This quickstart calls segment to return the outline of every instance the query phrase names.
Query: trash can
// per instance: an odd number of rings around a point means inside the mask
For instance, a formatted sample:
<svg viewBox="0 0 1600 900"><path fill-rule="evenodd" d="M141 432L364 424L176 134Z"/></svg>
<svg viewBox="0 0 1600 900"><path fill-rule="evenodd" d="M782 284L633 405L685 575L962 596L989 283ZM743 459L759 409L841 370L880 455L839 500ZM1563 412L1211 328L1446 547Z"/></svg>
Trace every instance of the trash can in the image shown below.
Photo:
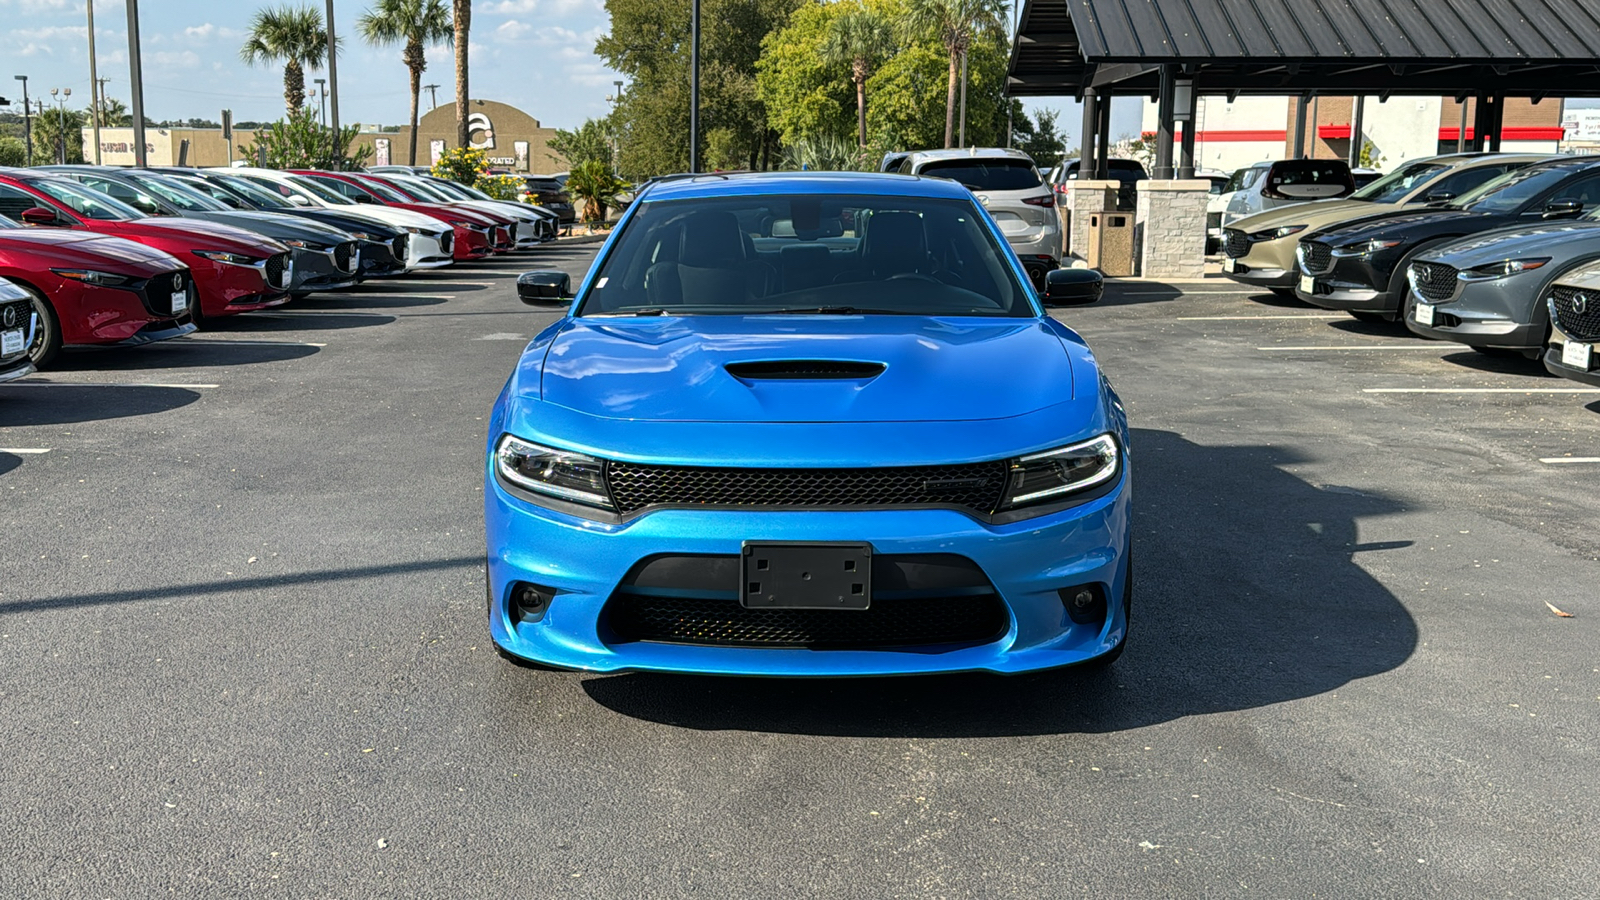
<svg viewBox="0 0 1600 900"><path fill-rule="evenodd" d="M1134 274L1133 263L1133 215L1126 213L1105 212L1090 214L1087 239L1088 246L1087 261L1089 267L1097 269L1107 276L1130 276Z"/></svg>

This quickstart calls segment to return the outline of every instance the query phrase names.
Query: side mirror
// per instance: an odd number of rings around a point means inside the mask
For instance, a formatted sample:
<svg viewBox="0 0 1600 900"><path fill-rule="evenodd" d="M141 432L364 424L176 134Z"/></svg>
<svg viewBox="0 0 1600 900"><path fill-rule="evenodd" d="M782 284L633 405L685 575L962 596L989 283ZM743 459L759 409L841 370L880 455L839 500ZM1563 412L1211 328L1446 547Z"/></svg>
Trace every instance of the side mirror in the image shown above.
<svg viewBox="0 0 1600 900"><path fill-rule="evenodd" d="M308 207L312 205L309 200L303 196L298 194L291 194L287 198L291 205L299 207Z"/></svg>
<svg viewBox="0 0 1600 900"><path fill-rule="evenodd" d="M376 201L371 196L364 194L357 194L351 198L358 204L374 204Z"/></svg>
<svg viewBox="0 0 1600 900"><path fill-rule="evenodd" d="M1456 194L1448 191L1440 191L1425 195L1422 199L1424 203L1443 203L1455 199Z"/></svg>
<svg viewBox="0 0 1600 900"><path fill-rule="evenodd" d="M33 207L22 211L20 218L24 224L34 226L55 226L60 224L57 214L51 209L40 207Z"/></svg>
<svg viewBox="0 0 1600 900"><path fill-rule="evenodd" d="M564 272L552 270L531 271L518 277L517 292L519 300L528 305L550 307L566 305L573 295L571 289L570 276Z"/></svg>
<svg viewBox="0 0 1600 900"><path fill-rule="evenodd" d="M1042 301L1046 307L1059 307L1091 304L1099 300L1103 292L1103 276L1097 271L1085 268L1064 268L1047 271Z"/></svg>
<svg viewBox="0 0 1600 900"><path fill-rule="evenodd" d="M1574 199L1562 199L1552 201L1545 206L1543 214L1544 218L1550 219L1576 216L1582 213L1583 205L1581 201Z"/></svg>

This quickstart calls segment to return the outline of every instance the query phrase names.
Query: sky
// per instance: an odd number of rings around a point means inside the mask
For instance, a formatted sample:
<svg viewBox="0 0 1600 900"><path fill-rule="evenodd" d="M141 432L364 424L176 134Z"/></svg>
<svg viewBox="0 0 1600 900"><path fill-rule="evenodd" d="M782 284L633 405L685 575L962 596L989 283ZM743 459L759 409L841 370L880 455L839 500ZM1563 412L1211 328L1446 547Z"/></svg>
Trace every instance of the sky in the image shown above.
<svg viewBox="0 0 1600 900"><path fill-rule="evenodd" d="M608 29L602 0L474 0L470 48L472 97L499 100L520 108L548 126L570 128L607 113L615 76L593 52L596 39ZM154 120L220 117L220 109L232 108L235 121L272 120L284 115L281 65L248 67L237 58L250 19L259 7L281 5L284 0L142 0L139 5L146 116ZM0 95L19 104L22 86L12 76L27 74L30 99L50 101L50 88L72 88L71 106L87 107L90 95L85 0L0 0ZM353 23L370 6L368 0L335 0L335 22L345 43L338 61L341 122L393 125L407 122L409 103L407 76L399 47L373 48L359 41ZM123 0L94 0L98 75L110 79L105 96L129 102L127 11ZM440 102L454 99L453 48L443 45L429 49L423 83L437 83ZM307 90L325 72L307 72ZM422 92L421 112L431 108L427 90Z"/></svg>

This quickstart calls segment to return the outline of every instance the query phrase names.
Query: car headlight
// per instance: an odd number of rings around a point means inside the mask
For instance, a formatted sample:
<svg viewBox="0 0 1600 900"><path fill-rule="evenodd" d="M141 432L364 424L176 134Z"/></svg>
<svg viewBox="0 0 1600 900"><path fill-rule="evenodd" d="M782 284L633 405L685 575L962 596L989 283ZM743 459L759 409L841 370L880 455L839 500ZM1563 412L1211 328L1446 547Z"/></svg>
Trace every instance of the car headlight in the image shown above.
<svg viewBox="0 0 1600 900"><path fill-rule="evenodd" d="M476 231L485 232L490 230L489 226L481 225L462 220L450 220L450 224Z"/></svg>
<svg viewBox="0 0 1600 900"><path fill-rule="evenodd" d="M586 505L614 510L605 479L603 461L587 455L550 448L524 441L508 434L502 437L495 454L497 474L511 484L528 491Z"/></svg>
<svg viewBox="0 0 1600 900"><path fill-rule="evenodd" d="M1008 509L1052 501L1109 481L1118 475L1120 452L1116 439L1109 433L1065 447L1019 457L1011 462L1009 482L1000 508Z"/></svg>
<svg viewBox="0 0 1600 900"><path fill-rule="evenodd" d="M350 236L355 239L361 241L370 241L387 242L386 239L375 237L368 233L360 232L350 232Z"/></svg>
<svg viewBox="0 0 1600 900"><path fill-rule="evenodd" d="M1540 268L1549 263L1552 258L1530 258L1522 259L1506 260L1466 269L1459 276L1465 280L1489 280L1513 275L1521 272Z"/></svg>
<svg viewBox="0 0 1600 900"><path fill-rule="evenodd" d="M322 252L326 252L332 248L328 245L308 241L296 240L286 240L282 242L293 248L312 250Z"/></svg>
<svg viewBox="0 0 1600 900"><path fill-rule="evenodd" d="M1304 230L1309 226L1303 224L1299 225L1282 226L1274 229L1269 229L1249 234L1247 238L1253 242L1259 242L1275 240L1296 234Z"/></svg>
<svg viewBox="0 0 1600 900"><path fill-rule="evenodd" d="M1367 241L1344 245L1333 250L1331 255L1339 257L1355 257L1371 255L1381 251L1399 246L1403 242L1399 240L1389 240L1373 239Z"/></svg>
<svg viewBox="0 0 1600 900"><path fill-rule="evenodd" d="M254 257L223 251L201 250L193 250L194 255L214 261L237 265L254 265L257 261Z"/></svg>
<svg viewBox="0 0 1600 900"><path fill-rule="evenodd" d="M54 268L50 271L59 276L94 285L114 287L126 285L136 280L132 277L110 273L91 270Z"/></svg>

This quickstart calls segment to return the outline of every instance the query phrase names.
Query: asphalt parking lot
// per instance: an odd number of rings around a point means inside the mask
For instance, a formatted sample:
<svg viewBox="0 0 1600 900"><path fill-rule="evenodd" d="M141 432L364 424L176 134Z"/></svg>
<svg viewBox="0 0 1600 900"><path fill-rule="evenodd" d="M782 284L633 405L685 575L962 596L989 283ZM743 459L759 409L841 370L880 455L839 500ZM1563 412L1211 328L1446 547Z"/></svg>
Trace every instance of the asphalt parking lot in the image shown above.
<svg viewBox="0 0 1600 900"><path fill-rule="evenodd" d="M155 347L73 354L63 368L0 388L0 743L0 806L8 810L0 895L36 897L262 896L885 897L1593 897L1600 893L1599 658L1600 461L1600 411L1600 390L1545 375L1538 362L1487 357L1213 281L1201 286L1113 283L1102 305L1060 313L1087 337L1126 402L1135 431L1137 589L1130 649L1108 674L809 682L553 673L511 667L491 650L484 623L481 461L488 409L525 342L555 317L517 304L513 274L551 264L581 275L595 247L553 245L522 255L318 297Z"/></svg>

